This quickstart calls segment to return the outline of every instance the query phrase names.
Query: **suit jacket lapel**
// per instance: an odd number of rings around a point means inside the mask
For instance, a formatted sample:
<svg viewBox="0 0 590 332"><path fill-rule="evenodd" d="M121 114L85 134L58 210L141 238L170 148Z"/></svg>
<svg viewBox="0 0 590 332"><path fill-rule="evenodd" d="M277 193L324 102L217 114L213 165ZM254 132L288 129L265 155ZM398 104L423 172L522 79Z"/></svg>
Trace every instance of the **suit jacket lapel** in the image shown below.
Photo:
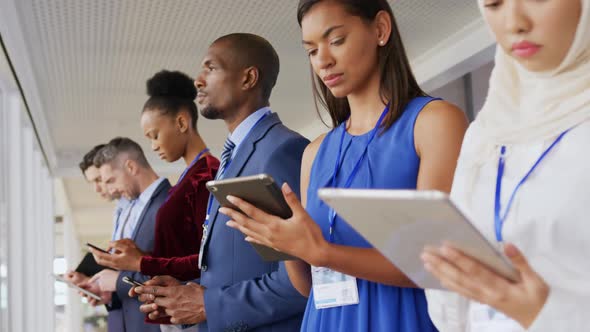
<svg viewBox="0 0 590 332"><path fill-rule="evenodd" d="M242 171L256 148L256 143L262 139L270 129L276 125L282 123L276 113L272 113L260 122L257 126L253 128L251 132L240 145L238 150L234 158L231 162L229 167L222 177L225 179L237 177L241 175ZM219 214L218 210L220 207L218 202L214 198L212 205L212 210L209 223L209 231L206 240L206 245L209 241L213 226Z"/></svg>
<svg viewBox="0 0 590 332"><path fill-rule="evenodd" d="M148 201L143 210L133 231L132 236L132 240L136 241L136 237L141 226L144 220L144 218L152 203L154 199L166 186L166 184L169 184L169 181L165 178L158 186Z"/></svg>

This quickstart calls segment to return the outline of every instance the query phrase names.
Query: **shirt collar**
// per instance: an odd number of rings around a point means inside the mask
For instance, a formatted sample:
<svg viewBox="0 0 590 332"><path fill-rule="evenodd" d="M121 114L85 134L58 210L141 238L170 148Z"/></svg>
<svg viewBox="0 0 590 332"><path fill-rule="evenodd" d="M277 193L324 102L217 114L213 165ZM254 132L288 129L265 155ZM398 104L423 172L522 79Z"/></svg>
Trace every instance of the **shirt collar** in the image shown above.
<svg viewBox="0 0 590 332"><path fill-rule="evenodd" d="M141 203L145 204L149 201L153 194L160 184L161 182L165 180L165 178L161 177L160 177L150 185L139 195L138 199Z"/></svg>
<svg viewBox="0 0 590 332"><path fill-rule="evenodd" d="M250 115L238 125L235 129L229 136L230 140L235 144L234 153L239 146L257 123L262 117L263 117L272 110L268 107L263 107Z"/></svg>
<svg viewBox="0 0 590 332"><path fill-rule="evenodd" d="M123 197L120 197L116 202L116 210L119 211L123 210L130 202L130 201Z"/></svg>

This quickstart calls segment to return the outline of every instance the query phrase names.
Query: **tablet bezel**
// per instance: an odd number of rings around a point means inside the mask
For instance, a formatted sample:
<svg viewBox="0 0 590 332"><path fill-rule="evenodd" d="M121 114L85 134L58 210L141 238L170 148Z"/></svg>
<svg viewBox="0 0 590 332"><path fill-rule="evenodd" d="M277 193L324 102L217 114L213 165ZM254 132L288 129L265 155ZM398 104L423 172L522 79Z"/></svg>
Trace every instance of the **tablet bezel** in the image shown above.
<svg viewBox="0 0 590 332"><path fill-rule="evenodd" d="M513 281L519 280L519 275L510 262L500 250L498 245L490 242L452 201L447 194L439 191L434 191L362 189L321 188L318 193L318 197L331 207L351 226L395 265L419 286L423 288L445 289L429 272L424 269L423 264L419 257L423 249L417 250L415 246L425 246L437 247L446 242L451 242L453 245L479 260L493 270ZM450 229L444 224L435 224L439 227L428 230L442 229L440 236L430 234L422 236L420 222L426 220L423 215L440 215L440 222L446 222L454 227L464 227L460 229ZM392 244L384 240L385 234L391 234L389 238L395 238L398 231L401 235L402 231L410 233L398 236L401 242L408 241L411 253L391 252ZM382 229L376 230L370 229L368 225L377 222ZM439 223L432 217L428 217L428 223ZM457 239L457 233L463 234L466 239ZM453 242L448 239L449 234L453 235ZM424 240L427 238L436 238L436 241ZM404 255L416 256L415 260ZM360 215L362 211L363 218L351 216ZM444 207L437 213L438 207ZM377 209L369 208L377 205ZM477 243L477 247L473 247L473 243ZM367 200L374 200L370 204Z"/></svg>
<svg viewBox="0 0 590 332"><path fill-rule="evenodd" d="M273 178L267 174L259 174L255 175L217 180L207 182L206 187L222 206L231 208L240 211L237 207L227 200L227 195L238 197L256 206L260 209L268 213L287 219L292 216L292 211L285 200L281 190ZM274 261L293 260L297 258L287 254L259 244L251 243L258 254L266 261Z"/></svg>

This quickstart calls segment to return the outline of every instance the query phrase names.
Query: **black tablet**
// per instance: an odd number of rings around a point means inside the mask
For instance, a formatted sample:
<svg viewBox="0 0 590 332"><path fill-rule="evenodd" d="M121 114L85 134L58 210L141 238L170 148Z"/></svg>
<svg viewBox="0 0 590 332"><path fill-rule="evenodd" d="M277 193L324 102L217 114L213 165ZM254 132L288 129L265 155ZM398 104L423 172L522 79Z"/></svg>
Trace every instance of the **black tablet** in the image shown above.
<svg viewBox="0 0 590 332"><path fill-rule="evenodd" d="M210 181L206 184L207 188L214 196L223 207L228 207L239 211L240 210L227 200L228 195L238 197L261 209L267 213L286 219L292 217L292 212L284 198L281 190L271 176L267 174L260 174L258 175ZM296 259L292 256L278 251L268 247L256 244L252 244L259 255L266 261L279 261Z"/></svg>

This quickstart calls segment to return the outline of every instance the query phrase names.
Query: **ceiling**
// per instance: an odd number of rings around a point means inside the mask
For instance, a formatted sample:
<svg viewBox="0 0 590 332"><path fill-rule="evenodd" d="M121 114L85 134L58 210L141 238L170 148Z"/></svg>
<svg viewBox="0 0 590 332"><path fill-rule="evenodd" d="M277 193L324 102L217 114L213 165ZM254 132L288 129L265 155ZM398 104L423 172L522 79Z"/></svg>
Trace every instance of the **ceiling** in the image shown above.
<svg viewBox="0 0 590 332"><path fill-rule="evenodd" d="M139 114L146 98L144 81L162 68L178 70L194 75L209 44L218 37L231 32L251 32L267 38L276 48L281 60L281 73L270 103L287 125L311 138L325 129L318 120L311 95L308 63L300 42L300 30L296 20L296 0L176 0L172 1L112 0L0 0L0 30L21 83L54 175L62 177L80 237L94 241L105 241L110 235L112 206L100 201L80 176L76 166L83 154L95 145L120 135L137 140L148 151L149 147L139 128ZM462 62L472 58L491 43L481 21L475 0L401 0L391 1L405 44L420 82L442 85ZM220 152L226 133L222 122L199 119L199 130L215 153ZM182 168L181 164L167 165L147 151L150 161L162 174L177 174Z"/></svg>

